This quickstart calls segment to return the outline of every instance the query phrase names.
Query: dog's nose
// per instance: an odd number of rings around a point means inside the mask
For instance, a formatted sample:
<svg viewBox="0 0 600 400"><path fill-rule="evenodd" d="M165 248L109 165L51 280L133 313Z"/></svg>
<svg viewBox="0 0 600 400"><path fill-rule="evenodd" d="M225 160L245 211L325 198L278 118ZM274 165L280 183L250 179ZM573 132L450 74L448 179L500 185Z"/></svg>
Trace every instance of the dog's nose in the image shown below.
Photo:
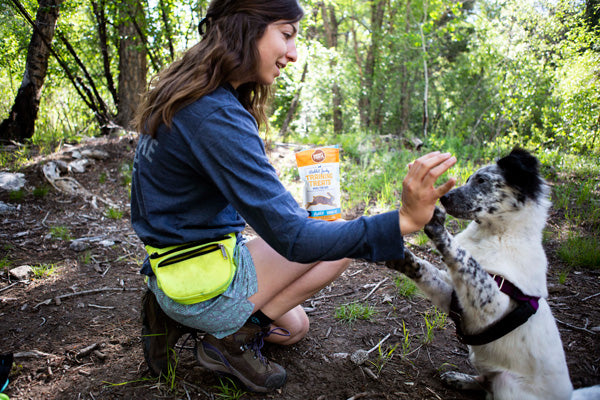
<svg viewBox="0 0 600 400"><path fill-rule="evenodd" d="M444 195L440 198L441 205L442 204L445 208L446 207L448 202L449 198L448 194Z"/></svg>

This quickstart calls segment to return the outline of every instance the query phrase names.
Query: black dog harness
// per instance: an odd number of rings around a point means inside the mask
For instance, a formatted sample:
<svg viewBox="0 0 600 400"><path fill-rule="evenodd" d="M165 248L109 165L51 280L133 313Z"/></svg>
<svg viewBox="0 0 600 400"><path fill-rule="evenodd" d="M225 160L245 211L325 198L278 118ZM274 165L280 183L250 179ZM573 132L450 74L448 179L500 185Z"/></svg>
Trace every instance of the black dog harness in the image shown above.
<svg viewBox="0 0 600 400"><path fill-rule="evenodd" d="M497 284L500 291L506 294L518 303L517 307L507 315L478 334L465 334L462 328L462 309L455 291L453 291L452 296L449 315L456 324L457 336L462 343L469 345L484 345L501 338L527 321L531 315L535 314L539 306L538 301L540 297L529 296L525 294L513 284L500 275L492 275L492 277Z"/></svg>

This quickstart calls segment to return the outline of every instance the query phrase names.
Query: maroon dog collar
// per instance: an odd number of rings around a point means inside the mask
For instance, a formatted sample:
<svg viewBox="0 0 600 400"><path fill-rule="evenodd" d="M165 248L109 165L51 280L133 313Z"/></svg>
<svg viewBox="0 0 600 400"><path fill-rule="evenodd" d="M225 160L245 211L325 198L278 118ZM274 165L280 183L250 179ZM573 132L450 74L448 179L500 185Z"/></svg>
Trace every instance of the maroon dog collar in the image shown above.
<svg viewBox="0 0 600 400"><path fill-rule="evenodd" d="M478 334L465 334L462 328L462 309L455 291L453 290L449 314L455 323L458 337L461 342L470 345L483 345L494 341L506 335L527 321L531 315L535 314L539 306L539 297L530 296L525 294L513 284L500 275L492 275L490 274L499 287L499 290L507 295L517 302L517 307L507 315Z"/></svg>

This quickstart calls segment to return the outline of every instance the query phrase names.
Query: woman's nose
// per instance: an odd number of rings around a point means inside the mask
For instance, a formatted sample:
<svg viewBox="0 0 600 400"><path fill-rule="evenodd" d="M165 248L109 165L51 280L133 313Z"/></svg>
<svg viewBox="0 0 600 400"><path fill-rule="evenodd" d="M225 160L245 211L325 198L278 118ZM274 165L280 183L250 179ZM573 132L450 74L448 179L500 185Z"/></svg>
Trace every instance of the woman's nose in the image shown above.
<svg viewBox="0 0 600 400"><path fill-rule="evenodd" d="M293 41L292 39L288 45L286 56L288 58L289 62L296 62L298 57L298 56L296 47L294 39Z"/></svg>

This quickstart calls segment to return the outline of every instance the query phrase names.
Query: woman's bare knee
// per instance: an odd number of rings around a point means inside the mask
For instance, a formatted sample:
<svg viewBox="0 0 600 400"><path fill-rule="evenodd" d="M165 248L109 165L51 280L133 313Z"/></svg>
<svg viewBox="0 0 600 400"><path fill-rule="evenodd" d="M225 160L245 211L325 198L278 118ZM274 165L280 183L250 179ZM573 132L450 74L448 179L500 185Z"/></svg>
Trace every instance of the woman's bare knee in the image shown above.
<svg viewBox="0 0 600 400"><path fill-rule="evenodd" d="M276 331L264 339L270 342L285 345L290 345L296 343L306 336L309 330L310 324L309 319L301 305L299 305L294 308L272 323L272 328L283 328L289 332L289 336L283 335L279 335L280 332Z"/></svg>

